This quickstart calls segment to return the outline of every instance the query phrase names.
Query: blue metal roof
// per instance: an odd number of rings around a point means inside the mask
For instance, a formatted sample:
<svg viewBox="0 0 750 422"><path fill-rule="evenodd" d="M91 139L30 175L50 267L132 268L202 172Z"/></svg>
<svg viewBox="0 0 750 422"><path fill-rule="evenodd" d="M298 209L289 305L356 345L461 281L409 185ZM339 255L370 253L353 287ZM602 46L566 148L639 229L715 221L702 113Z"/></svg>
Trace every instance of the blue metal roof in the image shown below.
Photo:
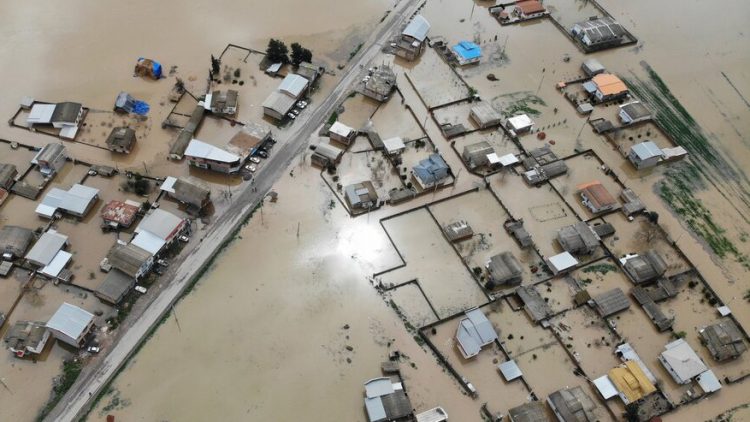
<svg viewBox="0 0 750 422"><path fill-rule="evenodd" d="M454 52L460 56L464 60L469 60L478 58L482 55L480 46L472 42L466 41L462 41L453 47Z"/></svg>
<svg viewBox="0 0 750 422"><path fill-rule="evenodd" d="M414 166L413 170L416 176L425 184L429 184L434 183L447 177L449 168L443 159L439 154L432 154L426 159L420 161L418 165Z"/></svg>

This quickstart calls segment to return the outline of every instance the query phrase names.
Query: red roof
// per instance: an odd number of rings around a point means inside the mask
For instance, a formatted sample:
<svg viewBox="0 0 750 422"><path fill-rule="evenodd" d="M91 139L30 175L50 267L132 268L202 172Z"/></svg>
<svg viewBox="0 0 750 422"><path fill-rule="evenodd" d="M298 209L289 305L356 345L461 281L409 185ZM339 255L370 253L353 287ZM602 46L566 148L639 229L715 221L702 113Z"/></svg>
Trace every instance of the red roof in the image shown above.
<svg viewBox="0 0 750 422"><path fill-rule="evenodd" d="M112 200L102 208L101 215L106 222L114 222L124 227L129 227L133 222L140 208L140 207L130 204L115 200Z"/></svg>
<svg viewBox="0 0 750 422"><path fill-rule="evenodd" d="M545 12L546 10L544 6L540 2L536 0L525 0L516 3L516 7L525 15L528 15Z"/></svg>

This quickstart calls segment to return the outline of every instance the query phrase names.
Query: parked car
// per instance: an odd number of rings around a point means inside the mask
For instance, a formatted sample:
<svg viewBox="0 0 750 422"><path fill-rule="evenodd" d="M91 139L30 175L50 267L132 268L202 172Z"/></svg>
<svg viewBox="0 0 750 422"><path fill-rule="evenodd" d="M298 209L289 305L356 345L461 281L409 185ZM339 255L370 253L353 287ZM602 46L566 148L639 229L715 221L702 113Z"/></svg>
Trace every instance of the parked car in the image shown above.
<svg viewBox="0 0 750 422"><path fill-rule="evenodd" d="M183 235L178 238L179 240L179 241L187 243L190 239L187 235Z"/></svg>
<svg viewBox="0 0 750 422"><path fill-rule="evenodd" d="M250 172L253 173L257 170L257 168L254 164L250 164L245 166L245 169Z"/></svg>
<svg viewBox="0 0 750 422"><path fill-rule="evenodd" d="M297 116L300 114L300 110L298 109L294 109L293 108L292 113Z"/></svg>
<svg viewBox="0 0 750 422"><path fill-rule="evenodd" d="M299 109L303 109L308 105L307 102L303 101L298 101L296 105Z"/></svg>
<svg viewBox="0 0 750 422"><path fill-rule="evenodd" d="M100 347L98 346L89 346L86 350L87 352L92 354L96 354L100 352Z"/></svg>
<svg viewBox="0 0 750 422"><path fill-rule="evenodd" d="M253 163L257 164L260 163L261 160L257 157L250 157L249 161L250 160Z"/></svg>
<svg viewBox="0 0 750 422"><path fill-rule="evenodd" d="M169 264L168 261L167 261L163 259L159 259L158 261L157 259L157 264L163 267L168 267Z"/></svg>
<svg viewBox="0 0 750 422"><path fill-rule="evenodd" d="M265 159L269 157L268 152L264 150L259 150L257 153L257 155Z"/></svg>
<svg viewBox="0 0 750 422"><path fill-rule="evenodd" d="M293 120L296 118L296 115L291 112L289 112L288 114L287 112L287 117L288 117Z"/></svg>
<svg viewBox="0 0 750 422"><path fill-rule="evenodd" d="M138 285L134 287L134 290L142 294L143 294L147 293L147 288L143 286Z"/></svg>

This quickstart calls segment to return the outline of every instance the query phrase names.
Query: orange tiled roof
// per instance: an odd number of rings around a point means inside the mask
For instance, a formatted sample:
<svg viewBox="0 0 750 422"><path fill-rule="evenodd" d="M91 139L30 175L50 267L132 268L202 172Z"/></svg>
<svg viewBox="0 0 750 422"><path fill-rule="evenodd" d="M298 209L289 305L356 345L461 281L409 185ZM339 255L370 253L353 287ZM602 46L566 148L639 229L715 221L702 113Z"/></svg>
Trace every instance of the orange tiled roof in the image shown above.
<svg viewBox="0 0 750 422"><path fill-rule="evenodd" d="M593 77L592 81L596 84L597 88L605 95L614 95L619 94L623 92L627 92L628 90L626 86L617 76L607 73L602 73Z"/></svg>

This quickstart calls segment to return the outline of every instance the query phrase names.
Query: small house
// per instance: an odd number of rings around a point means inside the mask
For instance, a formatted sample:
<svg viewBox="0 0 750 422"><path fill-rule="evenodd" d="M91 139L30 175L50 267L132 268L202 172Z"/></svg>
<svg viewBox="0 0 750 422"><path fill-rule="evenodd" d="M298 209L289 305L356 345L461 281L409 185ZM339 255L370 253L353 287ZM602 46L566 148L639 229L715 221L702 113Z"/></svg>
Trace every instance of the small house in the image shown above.
<svg viewBox="0 0 750 422"><path fill-rule="evenodd" d="M103 220L104 224L115 229L130 227L136 219L138 214L141 209L141 204L130 200L124 202L117 200L112 200L103 207L101 211L101 216Z"/></svg>
<svg viewBox="0 0 750 422"><path fill-rule="evenodd" d="M476 308L465 312L465 317L460 320L458 326L456 335L457 345L459 351L465 359L469 359L478 355L482 348L492 343L498 339L498 335L491 323L480 309Z"/></svg>
<svg viewBox="0 0 750 422"><path fill-rule="evenodd" d="M480 46L475 43L468 41L462 41L452 47L452 49L460 66L478 63L481 59L482 55L482 51Z"/></svg>
<svg viewBox="0 0 750 422"><path fill-rule="evenodd" d="M619 288L614 288L593 297L594 306L598 313L603 317L609 317L615 314L628 309L630 306L630 302L624 292Z"/></svg>
<svg viewBox="0 0 750 422"><path fill-rule="evenodd" d="M238 102L238 91L229 89L225 91L216 90L206 96L203 107L215 114L230 116L236 114Z"/></svg>
<svg viewBox="0 0 750 422"><path fill-rule="evenodd" d="M541 184L553 178L567 173L568 168L563 160L559 160L541 165L541 166L538 165L529 170L525 171L523 174L524 179L529 185L536 186Z"/></svg>
<svg viewBox="0 0 750 422"><path fill-rule="evenodd" d="M572 388L565 388L554 392L548 396L547 402L553 412L560 422L592 422L602 420L601 414L602 410L596 403L584 390L580 385Z"/></svg>
<svg viewBox="0 0 750 422"><path fill-rule="evenodd" d="M186 221L165 210L159 209L151 209L146 215L135 230L135 235L131 241L132 244L156 256L172 244L180 235L187 225Z"/></svg>
<svg viewBox="0 0 750 422"><path fill-rule="evenodd" d="M534 123L532 119L528 115L524 114L520 114L507 119L506 123L509 129L516 133L516 134L530 131L532 128Z"/></svg>
<svg viewBox="0 0 750 422"><path fill-rule="evenodd" d="M64 302L46 324L46 326L52 333L55 338L74 347L79 348L84 345L86 337L94 328L94 315L85 310L71 304Z"/></svg>
<svg viewBox="0 0 750 422"><path fill-rule="evenodd" d="M356 135L356 131L352 128L336 120L331 126L328 133L330 139L334 141L338 142L344 145L350 145Z"/></svg>
<svg viewBox="0 0 750 422"><path fill-rule="evenodd" d="M446 236L450 242L457 242L465 240L471 238L474 234L473 230L469 224L464 220L461 220L450 223L443 227L443 231Z"/></svg>
<svg viewBox="0 0 750 422"><path fill-rule="evenodd" d="M553 275L558 275L564 273L573 269L578 266L579 262L573 255L566 251L561 253L544 259L545 262L548 266Z"/></svg>
<svg viewBox="0 0 750 422"><path fill-rule="evenodd" d="M12 164L0 163L0 189L3 189L9 192L15 180L15 178L18 173L16 166Z"/></svg>
<svg viewBox="0 0 750 422"><path fill-rule="evenodd" d="M620 259L621 264L623 265L624 271L634 284L638 285L652 281L660 277L666 273L667 265L661 256L654 250L648 250L645 254L639 255L628 255Z"/></svg>
<svg viewBox="0 0 750 422"><path fill-rule="evenodd" d="M0 228L0 253L3 259L8 261L13 260L24 255L28 249L34 238L32 230L17 226L11 225L7 225Z"/></svg>
<svg viewBox="0 0 750 422"><path fill-rule="evenodd" d="M234 173L240 170L242 163L242 157L226 150L196 139L192 139L183 154L187 159L189 165L199 168L224 173Z"/></svg>
<svg viewBox="0 0 750 422"><path fill-rule="evenodd" d="M600 213L616 209L617 207L617 201L599 181L595 181L590 183L579 186L578 190L581 197L583 205L587 208L594 214Z"/></svg>
<svg viewBox="0 0 750 422"><path fill-rule="evenodd" d="M498 111L494 109L490 103L486 102L482 102L473 106L470 110L470 117L477 124L479 128L484 129L498 125L501 123L502 117Z"/></svg>
<svg viewBox="0 0 750 422"><path fill-rule="evenodd" d="M747 350L747 346L739 329L734 321L728 318L724 318L718 322L699 330L699 332L702 342L708 349L715 360L720 362L725 360L738 358Z"/></svg>
<svg viewBox="0 0 750 422"><path fill-rule="evenodd" d="M329 166L338 164L344 151L343 150L328 143L321 143L316 146L311 158L312 165L316 165L324 168Z"/></svg>
<svg viewBox="0 0 750 422"><path fill-rule="evenodd" d="M132 279L136 280L146 275L153 265L153 254L131 243L124 245L118 243L111 248L107 256L107 259L112 268L117 269Z"/></svg>
<svg viewBox="0 0 750 422"><path fill-rule="evenodd" d="M65 146L59 143L49 143L42 148L35 156L30 163L37 165L41 173L46 176L50 176L60 171L64 165L67 158Z"/></svg>
<svg viewBox="0 0 750 422"><path fill-rule="evenodd" d="M410 61L414 60L421 55L425 47L425 43L430 27L429 22L421 15L416 15L409 23L402 32L396 46L396 55Z"/></svg>
<svg viewBox="0 0 750 422"><path fill-rule="evenodd" d="M22 358L28 355L37 355L41 354L51 334L43 322L23 321L17 321L8 331L4 339L7 348L18 357Z"/></svg>
<svg viewBox="0 0 750 422"><path fill-rule="evenodd" d="M523 271L522 267L520 263L511 252L503 252L490 258L486 265L488 279L486 288L490 289L506 285L511 286L519 285L522 281Z"/></svg>
<svg viewBox="0 0 750 422"><path fill-rule="evenodd" d="M52 188L45 196L41 202L36 208L35 213L41 217L52 219L58 211L80 218L84 217L96 202L98 200L99 190L91 187L78 184L74 184L69 190L64 190L57 188Z"/></svg>
<svg viewBox="0 0 750 422"><path fill-rule="evenodd" d="M210 189L197 180L190 178L181 178L167 177L161 186L161 190L165 191L169 197L174 199L195 209L201 210L210 204Z"/></svg>
<svg viewBox="0 0 750 422"><path fill-rule="evenodd" d="M708 370L708 368L702 360L684 339L678 339L665 345L665 349L658 357L659 360L677 384L689 384L692 380Z"/></svg>
<svg viewBox="0 0 750 422"><path fill-rule="evenodd" d="M548 415L547 410L545 407L544 402L538 401L532 401L510 409L508 416L510 422L554 422Z"/></svg>
<svg viewBox="0 0 750 422"><path fill-rule="evenodd" d="M377 101L382 102L387 101L392 92L396 87L396 76L392 68L387 65L381 65L373 71L369 78L364 84L362 92L364 95Z"/></svg>
<svg viewBox="0 0 750 422"><path fill-rule="evenodd" d="M495 152L491 145L487 141L484 141L465 146L462 155L463 160L471 170L489 164L489 155L495 153Z"/></svg>
<svg viewBox="0 0 750 422"><path fill-rule="evenodd" d="M95 295L103 301L117 306L125 297L135 285L135 279L128 275L117 269L112 269L107 275L95 292Z"/></svg>
<svg viewBox="0 0 750 422"><path fill-rule="evenodd" d="M417 165L413 167L412 172L417 183L424 189L441 186L448 177L450 169L447 164L439 154L433 153L427 158L420 161Z"/></svg>
<svg viewBox="0 0 750 422"><path fill-rule="evenodd" d="M344 189L346 201L351 209L362 210L369 209L377 205L378 196L373 185L370 181L365 181L359 183L347 185Z"/></svg>
<svg viewBox="0 0 750 422"><path fill-rule="evenodd" d="M600 238L586 222L581 221L572 225L566 226L560 229L557 234L557 239L562 248L566 251L576 255L589 255L595 251L599 246Z"/></svg>
<svg viewBox="0 0 750 422"><path fill-rule="evenodd" d="M619 106L619 117L623 123L627 125L648 120L651 118L651 113L645 105L639 101L633 101L626 104Z"/></svg>
<svg viewBox="0 0 750 422"><path fill-rule="evenodd" d="M601 73L594 76L590 82L584 83L584 88L591 91L596 101L600 103L617 99L627 96L628 92L627 86L615 75L607 73Z"/></svg>
<svg viewBox="0 0 750 422"><path fill-rule="evenodd" d="M664 155L661 149L652 141L645 141L632 146L628 155L628 160L639 170L656 166L659 162L663 160Z"/></svg>
<svg viewBox="0 0 750 422"><path fill-rule="evenodd" d="M592 48L601 48L620 44L626 33L623 26L610 17L605 17L601 18L597 18L577 23L571 28L572 35L586 47Z"/></svg>
<svg viewBox="0 0 750 422"><path fill-rule="evenodd" d="M583 62L581 68L586 75L586 76L591 77L606 71L606 69L598 60L593 58L589 58Z"/></svg>
<svg viewBox="0 0 750 422"><path fill-rule="evenodd" d="M129 154L134 146L136 141L136 134L134 129L127 127L117 127L112 129L106 141L107 148L111 151L125 154Z"/></svg>
<svg viewBox="0 0 750 422"><path fill-rule="evenodd" d="M531 319L536 323L551 317L555 314L552 309L534 286L519 286L516 290L516 295L520 298L524 305L524 309Z"/></svg>
<svg viewBox="0 0 750 422"><path fill-rule="evenodd" d="M382 377L369 380L365 383L365 408L369 422L379 422L402 421L411 420L413 412L412 406L409 399L404 390L402 382L395 382L387 377Z"/></svg>
<svg viewBox="0 0 750 422"><path fill-rule="evenodd" d="M384 151L389 155L394 155L401 154L405 150L406 146L402 138L398 137L392 137L382 141Z"/></svg>

